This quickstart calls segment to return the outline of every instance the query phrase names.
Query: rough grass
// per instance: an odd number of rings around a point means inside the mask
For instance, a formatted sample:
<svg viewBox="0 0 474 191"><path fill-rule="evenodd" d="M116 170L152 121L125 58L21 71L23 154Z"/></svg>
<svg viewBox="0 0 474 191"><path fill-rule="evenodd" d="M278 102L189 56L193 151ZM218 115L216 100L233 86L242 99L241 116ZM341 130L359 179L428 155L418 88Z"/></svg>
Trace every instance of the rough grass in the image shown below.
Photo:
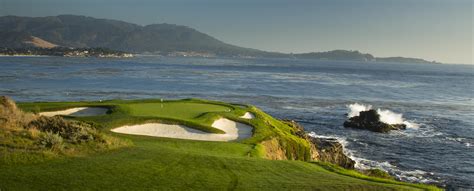
<svg viewBox="0 0 474 191"><path fill-rule="evenodd" d="M351 190L433 190L437 187L405 183L365 176L354 171L345 171L326 164L302 162L309 160L309 145L305 140L295 136L292 128L255 107L230 104L205 100L187 99L188 100L166 101L162 103L174 105L171 111L161 110L161 100L134 100L130 101L114 100L102 102L66 102L44 103L24 103L19 105L24 111L48 111L85 106L101 106L110 108L110 113L104 116L74 117L69 118L91 123L104 133L108 133L134 143L134 147L78 157L58 158L50 159L46 152L43 157L30 158L26 155L10 156L16 160L38 161L33 164L0 164L0 189L17 190L43 189L48 190L82 190L86 189L113 190L155 190L160 189L187 190L191 189L208 190ZM213 142L185 140L116 134L108 131L112 128L127 125L153 122L178 123L209 132L220 132L210 126L214 120L222 116L254 127L254 137L238 142ZM277 139L282 147L286 150L287 158L302 161L278 161L263 159L266 154L265 148L259 143L271 139ZM247 111L252 112L257 117L251 120L239 118ZM203 104L211 110L191 108L197 104ZM187 109L173 108L182 107Z"/></svg>
<svg viewBox="0 0 474 191"><path fill-rule="evenodd" d="M40 116L30 113L26 113L18 109L12 100L4 96L0 96L0 134L0 163L8 164L37 162L57 157L68 156L78 156L93 152L126 146L130 143L97 131L92 125L83 122L66 120L60 117L50 117Z"/></svg>

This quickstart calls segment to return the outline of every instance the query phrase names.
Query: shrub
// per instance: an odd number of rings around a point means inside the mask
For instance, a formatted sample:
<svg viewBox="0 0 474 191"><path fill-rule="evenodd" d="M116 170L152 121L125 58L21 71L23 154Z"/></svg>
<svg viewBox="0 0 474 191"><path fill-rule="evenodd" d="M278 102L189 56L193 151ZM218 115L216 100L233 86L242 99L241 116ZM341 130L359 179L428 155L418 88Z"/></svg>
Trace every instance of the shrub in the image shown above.
<svg viewBox="0 0 474 191"><path fill-rule="evenodd" d="M14 101L8 97L6 96L0 96L0 105L7 109L11 111L17 111L17 107Z"/></svg>
<svg viewBox="0 0 474 191"><path fill-rule="evenodd" d="M385 171L379 169L373 168L374 169L363 170L362 173L369 176L381 178L388 179L393 179L393 177Z"/></svg>
<svg viewBox="0 0 474 191"><path fill-rule="evenodd" d="M30 128L29 130L28 128L29 135L31 139L36 139L40 137L41 133L38 129L34 128Z"/></svg>
<svg viewBox="0 0 474 191"><path fill-rule="evenodd" d="M90 125L86 123L82 122L74 121L68 121L58 116L52 117L48 117L42 116L37 119L31 122L28 126L29 129L34 128L44 132L49 132L57 134L71 143L79 143L86 142L94 140L94 137L92 131L94 131Z"/></svg>
<svg viewBox="0 0 474 191"><path fill-rule="evenodd" d="M39 140L39 144L44 147L49 148L52 150L62 150L64 146L62 137L55 133L50 132L46 132L41 135Z"/></svg>
<svg viewBox="0 0 474 191"><path fill-rule="evenodd" d="M10 128L8 129L22 128L37 117L33 114L27 113L23 113L22 111L18 109L14 101L9 98L5 96L0 96L0 128Z"/></svg>
<svg viewBox="0 0 474 191"><path fill-rule="evenodd" d="M94 136L85 128L76 128L75 131L71 131L70 136L69 134L68 138L71 143L80 143L89 141L93 141L94 140Z"/></svg>

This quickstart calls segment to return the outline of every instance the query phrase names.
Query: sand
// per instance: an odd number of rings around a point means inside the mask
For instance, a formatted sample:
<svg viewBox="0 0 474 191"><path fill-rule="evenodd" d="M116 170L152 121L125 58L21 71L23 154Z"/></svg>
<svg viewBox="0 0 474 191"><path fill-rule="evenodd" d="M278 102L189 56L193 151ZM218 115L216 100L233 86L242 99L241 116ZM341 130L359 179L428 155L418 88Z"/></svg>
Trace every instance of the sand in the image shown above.
<svg viewBox="0 0 474 191"><path fill-rule="evenodd" d="M255 115L249 112L247 112L242 116L239 118L248 119L254 119L255 117Z"/></svg>
<svg viewBox="0 0 474 191"><path fill-rule="evenodd" d="M32 38L28 41L24 41L24 43L30 44L37 47L44 48L53 48L59 46L57 45L52 43L44 40L40 38L33 36L30 37Z"/></svg>
<svg viewBox="0 0 474 191"><path fill-rule="evenodd" d="M196 140L211 141L228 141L239 140L251 137L252 135L252 128L251 126L240 123L225 118L221 118L213 122L212 127L222 130L226 133L224 134L219 134L209 133L190 128L182 125L174 125L158 123L150 123L139 125L123 126L111 130L114 132L128 134L162 137Z"/></svg>
<svg viewBox="0 0 474 191"><path fill-rule="evenodd" d="M48 112L41 112L38 114L45 116L49 116L49 117L58 115L62 115L79 116L77 117L84 116L88 116L105 115L108 110L107 108L99 107L75 107L77 108L72 108L64 110Z"/></svg>

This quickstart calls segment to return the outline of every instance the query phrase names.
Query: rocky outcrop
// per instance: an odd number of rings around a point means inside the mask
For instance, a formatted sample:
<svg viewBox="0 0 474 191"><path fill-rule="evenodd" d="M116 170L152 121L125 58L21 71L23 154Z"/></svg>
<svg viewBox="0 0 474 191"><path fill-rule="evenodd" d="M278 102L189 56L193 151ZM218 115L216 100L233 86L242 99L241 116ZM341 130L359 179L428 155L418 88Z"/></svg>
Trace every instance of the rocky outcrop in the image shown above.
<svg viewBox="0 0 474 191"><path fill-rule="evenodd" d="M278 140L274 138L272 138L272 139L264 141L260 143L265 149L265 158L273 160L285 160L287 159L285 150L280 145Z"/></svg>
<svg viewBox="0 0 474 191"><path fill-rule="evenodd" d="M344 154L343 145L333 138L322 138L312 137L307 134L302 126L293 120L283 120L283 122L294 128L295 132L294 133L298 136L305 139L310 143L311 147L311 160L326 162L338 165L342 167L350 169L354 169L355 162L349 157Z"/></svg>
<svg viewBox="0 0 474 191"><path fill-rule="evenodd" d="M344 154L344 149L341 143L339 143L337 139L331 138L321 138L309 137L309 141L314 145L316 149L314 153L317 153L317 157L313 158L313 160L332 163L348 169L354 169L355 163L356 162Z"/></svg>
<svg viewBox="0 0 474 191"><path fill-rule="evenodd" d="M377 112L376 110L370 109L372 110L364 111L359 112L359 116L355 116L350 118L346 121L345 121L343 125L347 128L351 128L366 129L371 131L384 133L388 132L392 130L399 130L406 129L406 125L404 124L388 124L380 121L380 116Z"/></svg>

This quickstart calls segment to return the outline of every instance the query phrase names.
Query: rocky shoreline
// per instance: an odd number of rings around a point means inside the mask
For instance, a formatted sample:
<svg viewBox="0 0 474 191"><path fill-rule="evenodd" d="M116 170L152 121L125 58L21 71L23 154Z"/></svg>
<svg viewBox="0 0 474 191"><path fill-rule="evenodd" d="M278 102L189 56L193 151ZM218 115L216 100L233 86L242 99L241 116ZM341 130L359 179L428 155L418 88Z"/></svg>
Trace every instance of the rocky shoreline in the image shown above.
<svg viewBox="0 0 474 191"><path fill-rule="evenodd" d="M302 126L293 120L283 120L283 122L287 124L291 127L295 129L295 134L301 138L305 139L310 143L311 153L311 160L316 161L331 163L348 169L354 169L355 165L355 161L351 159L351 158L344 154L344 150L343 145L333 138L312 137L307 134L304 130L303 126Z"/></svg>
<svg viewBox="0 0 474 191"><path fill-rule="evenodd" d="M310 160L315 161L334 164L343 168L357 171L368 176L369 176L387 179L395 179L390 174L382 170L374 168L375 169L356 169L355 166L356 162L345 154L343 145L336 139L331 137L317 137L311 136L305 132L303 126L293 120L284 119L283 122L294 129L295 135L308 141L310 145L311 156Z"/></svg>

